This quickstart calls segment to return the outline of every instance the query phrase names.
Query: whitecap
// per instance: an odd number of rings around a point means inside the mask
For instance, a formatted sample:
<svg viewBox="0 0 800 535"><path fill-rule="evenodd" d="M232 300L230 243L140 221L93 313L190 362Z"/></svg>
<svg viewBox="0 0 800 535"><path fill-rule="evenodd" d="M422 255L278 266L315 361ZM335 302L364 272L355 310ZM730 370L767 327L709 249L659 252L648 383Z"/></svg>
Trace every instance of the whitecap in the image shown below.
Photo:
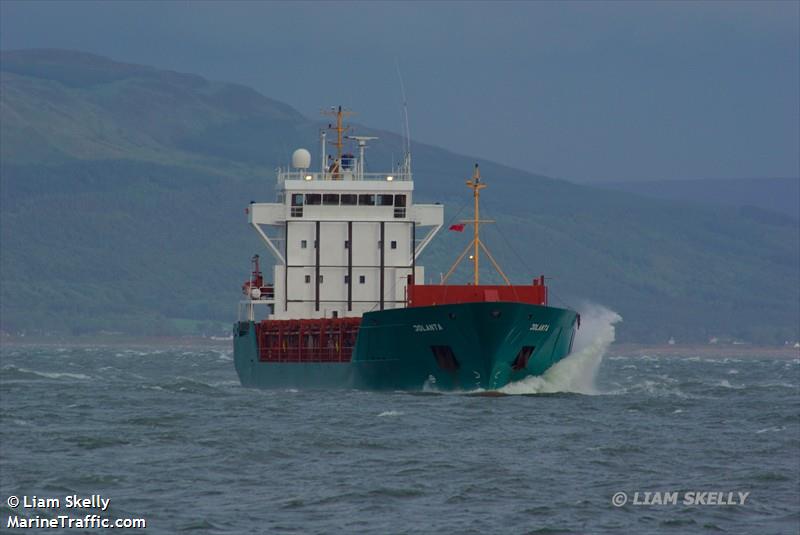
<svg viewBox="0 0 800 535"><path fill-rule="evenodd" d="M587 305L581 309L583 325L576 335L574 350L571 354L551 367L541 376L531 376L519 381L510 383L499 390L503 394L531 394L565 392L588 394L598 394L594 384L598 369L604 356L615 337L615 324L623 320L620 315L604 307L595 305Z"/></svg>
<svg viewBox="0 0 800 535"><path fill-rule="evenodd" d="M62 373L54 372L41 372L27 369L23 368L18 368L18 371L35 375L51 379L60 379L65 378L72 379L85 380L89 380L92 378L84 374L74 373L60 372Z"/></svg>
<svg viewBox="0 0 800 535"><path fill-rule="evenodd" d="M744 388L744 386L738 385L732 385L728 380L724 379L719 382L716 386L725 388L734 389L740 389Z"/></svg>
<svg viewBox="0 0 800 535"><path fill-rule="evenodd" d="M756 431L756 434L760 434L768 432L779 432L785 430L785 426L773 426L775 427L766 428L759 430Z"/></svg>

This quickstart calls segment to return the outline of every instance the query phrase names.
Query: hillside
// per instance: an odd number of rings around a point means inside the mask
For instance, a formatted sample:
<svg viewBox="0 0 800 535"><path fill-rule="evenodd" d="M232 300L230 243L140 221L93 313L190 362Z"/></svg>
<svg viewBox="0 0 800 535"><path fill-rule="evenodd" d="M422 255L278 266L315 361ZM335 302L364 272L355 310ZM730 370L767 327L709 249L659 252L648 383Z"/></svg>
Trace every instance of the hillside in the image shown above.
<svg viewBox="0 0 800 535"><path fill-rule="evenodd" d="M748 207L752 209L772 212L790 217L796 220L800 219L800 178L763 178L761 179L712 179L643 181L633 182L610 182L595 184L600 187L661 199L675 200L703 204L709 204L742 208Z"/></svg>
<svg viewBox="0 0 800 535"><path fill-rule="evenodd" d="M293 149L303 145L314 151L319 123L248 88L67 51L43 50L0 53L0 274L0 327L5 331L90 333L104 330L158 335L211 330L234 319L239 287L248 272L249 255L262 249L242 213L249 200L272 200L275 166L286 163ZM602 303L622 314L621 340L661 343L672 335L680 341L703 342L713 335L770 344L798 338L799 231L796 222L736 208L649 198L537 176L489 162L480 162L486 183L485 210L498 224L486 233L492 249L511 277L520 282L542 272L552 277L554 304ZM469 200L463 180L471 171L473 160L432 146L413 144L417 200L445 202L449 219ZM467 239L463 234L443 232L421 259L430 277L446 270ZM368 156L374 168L400 156L402 141L394 134L358 128L358 132L381 137Z"/></svg>

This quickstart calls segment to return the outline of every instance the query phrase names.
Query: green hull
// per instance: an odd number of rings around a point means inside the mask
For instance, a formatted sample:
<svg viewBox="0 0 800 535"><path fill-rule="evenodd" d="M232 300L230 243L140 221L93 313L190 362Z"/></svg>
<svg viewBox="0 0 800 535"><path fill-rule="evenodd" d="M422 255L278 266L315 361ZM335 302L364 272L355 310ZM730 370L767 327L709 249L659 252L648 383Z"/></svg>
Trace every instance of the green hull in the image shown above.
<svg viewBox="0 0 800 535"><path fill-rule="evenodd" d="M254 323L237 324L234 328L234 357L236 369L243 386L267 388L347 388L377 390L420 390L427 388L450 390L498 389L509 383L530 376L540 375L569 353L576 328L576 313L570 310L513 302L480 302L385 310L364 314L350 363L280 363L259 361ZM433 348L445 348L454 360L438 359ZM527 359L517 358L525 347L534 348Z"/></svg>

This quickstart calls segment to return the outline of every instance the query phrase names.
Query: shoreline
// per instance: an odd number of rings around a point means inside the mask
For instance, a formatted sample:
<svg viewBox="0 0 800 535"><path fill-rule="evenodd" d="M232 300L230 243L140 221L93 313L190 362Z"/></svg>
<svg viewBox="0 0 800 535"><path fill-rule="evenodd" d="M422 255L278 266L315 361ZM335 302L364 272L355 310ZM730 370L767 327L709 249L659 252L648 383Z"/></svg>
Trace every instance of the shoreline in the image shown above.
<svg viewBox="0 0 800 535"><path fill-rule="evenodd" d="M88 347L143 347L232 349L232 339L215 339L199 336L153 337L116 335L72 337L67 336L35 337L3 336L0 340L0 347L24 346L29 347ZM610 346L606 356L636 357L641 356L688 358L697 357L704 358L727 357L757 358L761 357L784 358L800 358L800 349L789 346L768 346L745 344L699 344L673 345L663 344L657 345L629 343L615 343Z"/></svg>
<svg viewBox="0 0 800 535"><path fill-rule="evenodd" d="M657 357L691 358L695 357L706 358L726 357L753 358L766 357L790 359L795 358L800 358L800 349L792 346L765 346L746 344L722 344L652 345L626 343L622 344L612 344L607 353L609 355L626 357L647 355Z"/></svg>

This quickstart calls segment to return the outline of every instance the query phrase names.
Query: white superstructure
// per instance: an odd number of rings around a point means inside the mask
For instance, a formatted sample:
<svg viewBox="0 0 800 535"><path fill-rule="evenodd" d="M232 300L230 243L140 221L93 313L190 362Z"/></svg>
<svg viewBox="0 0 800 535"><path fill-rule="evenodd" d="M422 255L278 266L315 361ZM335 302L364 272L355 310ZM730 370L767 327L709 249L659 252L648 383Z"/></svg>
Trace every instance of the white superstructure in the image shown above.
<svg viewBox="0 0 800 535"><path fill-rule="evenodd" d="M360 316L364 312L405 306L407 281L412 272L417 285L424 282L424 268L416 264L417 258L443 224L443 206L413 203L413 183L408 155L400 168L384 173L369 173L365 171L364 153L366 142L376 138L352 137L358 143L359 157L342 153L342 112L340 107L336 128L338 135L336 159L320 154L321 165L318 172L309 171L311 159L306 149L298 149L292 159L292 168L277 170L277 203L252 203L248 210L248 219L275 258L273 274L274 296L247 301L248 315L252 317L254 304L269 304L269 319L295 319Z"/></svg>

